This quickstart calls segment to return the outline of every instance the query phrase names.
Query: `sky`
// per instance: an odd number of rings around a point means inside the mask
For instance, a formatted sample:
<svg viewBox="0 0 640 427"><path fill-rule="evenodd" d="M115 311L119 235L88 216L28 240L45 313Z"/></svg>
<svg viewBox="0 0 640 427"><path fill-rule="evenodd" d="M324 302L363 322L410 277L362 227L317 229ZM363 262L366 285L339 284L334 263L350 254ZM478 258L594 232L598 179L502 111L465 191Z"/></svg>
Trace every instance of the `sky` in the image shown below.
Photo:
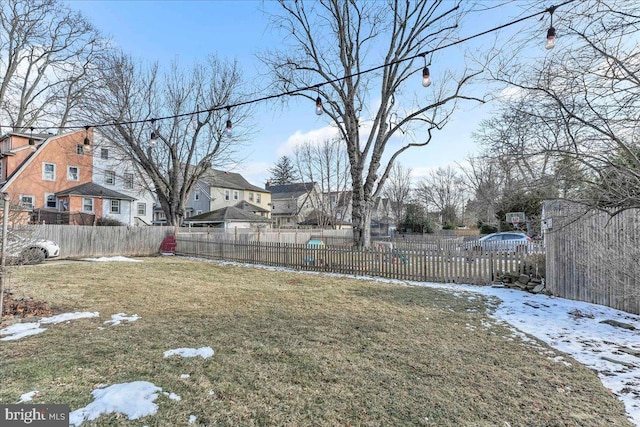
<svg viewBox="0 0 640 427"><path fill-rule="evenodd" d="M640 358L629 353L640 352L640 316L598 305L500 287L392 281L384 279L374 279L385 282L393 282L399 285L427 286L451 292L456 297L471 300L480 297L497 298L498 304L487 313L494 322L511 325L511 334L502 338L521 342L526 351L537 351L540 355L557 363L570 364L576 361L596 372L603 385L624 403L627 415L636 426L640 426ZM153 378L141 378L137 381L120 384L101 384L97 390L89 391L95 399L84 408L72 408L72 419L76 425L99 417L103 414L119 412L133 419L155 414L158 408L156 401L162 388L152 383ZM38 336L31 336L47 331L40 324L52 325L76 319L98 317L100 313L80 312L61 314L35 322L19 323L0 330L3 342L18 339L38 340ZM202 341L202 347L169 349L158 355L158 363L164 357L215 357L215 350ZM103 323L115 326L114 320L145 321L136 315L127 316L119 312ZM25 391L20 397L20 401L37 403L38 390ZM125 257L91 259L96 262L117 261L138 261ZM626 329L602 322L608 320L619 322L636 329ZM166 391L161 393L170 400L181 400L179 395ZM496 323L486 321L482 327L492 329ZM164 406L172 403L163 399L159 403ZM283 270L282 268L258 267L273 270ZM359 277L363 280L375 280L369 277ZM543 347L537 340L546 344L551 348ZM196 419L199 414L192 414L190 418ZM54 325L48 333L55 333ZM562 394L571 390L557 390ZM318 274L307 272L298 272L302 274ZM475 326L467 325L472 331Z"/></svg>
<svg viewBox="0 0 640 427"><path fill-rule="evenodd" d="M280 41L269 25L269 19L263 10L274 11L278 6L275 2L250 0L232 1L225 0L193 1L66 0L70 7L81 12L117 46L136 58L167 65L176 58L183 64L204 59L207 54L214 53L223 58L236 59L248 78L255 78L258 86L266 87L266 83L258 80L265 72L255 54L278 45ZM327 135L329 121L325 114L319 117L314 114L314 106L297 100L291 100L288 105L280 106L264 103L256 106L257 133L241 150L242 162L232 171L239 172L254 185L262 186L270 176L268 171L282 155L292 156L294 147L301 142ZM492 106L468 103L457 112L444 130L438 133L427 147L408 151L399 158L401 165L412 169L414 178L423 176L433 169L463 162L467 156L477 151L471 135L481 121L490 114ZM506 6L483 12L482 19L475 19L467 23L461 32L464 36L474 34L510 20L522 10ZM430 68L434 81L448 69L464 67L464 50L452 49ZM464 47L478 51L490 47L495 40L495 35L488 35ZM422 91L420 70L417 70L415 91ZM487 8L500 4L496 1L486 1ZM544 25L533 19L534 23L521 24L539 26Z"/></svg>

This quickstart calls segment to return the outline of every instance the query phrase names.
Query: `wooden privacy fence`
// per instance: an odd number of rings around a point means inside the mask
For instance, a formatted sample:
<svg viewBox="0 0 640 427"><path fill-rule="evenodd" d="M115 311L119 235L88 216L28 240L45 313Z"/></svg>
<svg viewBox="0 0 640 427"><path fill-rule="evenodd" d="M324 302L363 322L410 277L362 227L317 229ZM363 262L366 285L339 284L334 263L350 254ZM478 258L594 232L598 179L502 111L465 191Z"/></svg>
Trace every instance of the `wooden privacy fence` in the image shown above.
<svg viewBox="0 0 640 427"><path fill-rule="evenodd" d="M91 226L48 225L41 225L22 226L18 229L14 230L20 234L34 238L42 238L54 241L60 245L60 258L67 258L111 256L146 256L158 254L161 242L169 234L175 231L174 227L145 227L105 226L101 227Z"/></svg>
<svg viewBox="0 0 640 427"><path fill-rule="evenodd" d="M583 208L564 202L546 202L543 222L546 226L545 239L547 247L546 268L546 286L556 296L604 305L631 313L640 314L640 209L627 210L612 217L607 212L594 211L585 213Z"/></svg>
<svg viewBox="0 0 640 427"><path fill-rule="evenodd" d="M204 238L199 236L180 234L177 238L177 254L187 256L291 268L295 269L382 277L402 280L483 284L491 283L498 271L520 274L525 272L525 263L526 251L505 252L493 251L456 251L453 247L428 250L411 250L403 251L380 248L357 249L353 248L323 246L314 248L301 244L285 244L281 243L224 241Z"/></svg>

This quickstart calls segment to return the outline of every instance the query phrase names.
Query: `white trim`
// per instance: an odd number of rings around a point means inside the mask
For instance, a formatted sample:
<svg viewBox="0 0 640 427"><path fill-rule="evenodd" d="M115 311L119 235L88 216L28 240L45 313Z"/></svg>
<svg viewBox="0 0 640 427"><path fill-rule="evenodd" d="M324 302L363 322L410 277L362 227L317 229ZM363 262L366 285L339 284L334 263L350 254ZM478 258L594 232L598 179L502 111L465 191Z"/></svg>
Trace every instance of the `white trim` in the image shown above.
<svg viewBox="0 0 640 427"><path fill-rule="evenodd" d="M19 203L22 208L24 209L28 209L33 210L35 207L35 197L34 195L26 194L22 194L18 197L20 197ZM31 207L29 208L23 205L23 197L30 197L31 199Z"/></svg>
<svg viewBox="0 0 640 427"><path fill-rule="evenodd" d="M67 168L67 181L72 181L76 182L79 181L80 172L80 168L78 166L74 166L68 165ZM76 178L74 179L71 178L71 173L70 169L75 167L76 171Z"/></svg>
<svg viewBox="0 0 640 427"><path fill-rule="evenodd" d="M44 195L44 205L45 209L57 209L58 207L58 201L56 196L55 198L55 193L49 193L45 192ZM48 205L49 197L49 196L53 196L54 198L55 206L52 207Z"/></svg>
<svg viewBox="0 0 640 427"><path fill-rule="evenodd" d="M42 165L42 180L45 181L56 181L56 170L57 168L55 163L47 162L43 162ZM52 164L53 168L53 177L54 178L50 179L45 176L46 170L46 166L47 166Z"/></svg>
<svg viewBox="0 0 640 427"><path fill-rule="evenodd" d="M82 206L82 212L89 213L94 213L95 207L94 198L91 198L83 197ZM85 207L85 201L87 201L90 200L91 202L91 210L86 210Z"/></svg>
<svg viewBox="0 0 640 427"><path fill-rule="evenodd" d="M120 214L122 209L121 205L121 201L117 199L111 199L110 202L109 212L112 214ZM114 202L118 203L117 204L117 209L118 210L114 211Z"/></svg>

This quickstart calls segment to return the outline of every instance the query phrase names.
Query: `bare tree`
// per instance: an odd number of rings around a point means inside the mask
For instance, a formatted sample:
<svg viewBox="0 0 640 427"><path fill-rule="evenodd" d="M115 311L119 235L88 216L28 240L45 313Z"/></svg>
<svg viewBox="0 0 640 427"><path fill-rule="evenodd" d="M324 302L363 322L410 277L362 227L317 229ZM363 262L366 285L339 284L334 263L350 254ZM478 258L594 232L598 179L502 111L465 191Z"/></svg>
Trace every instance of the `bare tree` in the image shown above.
<svg viewBox="0 0 640 427"><path fill-rule="evenodd" d="M393 166L384 187L383 196L389 200L396 226L403 220L405 211L405 205L409 202L412 189L412 184L411 177L412 169L403 167L402 164L396 162Z"/></svg>
<svg viewBox="0 0 640 427"><path fill-rule="evenodd" d="M294 92L313 101L319 97L328 116L338 130L347 147L352 185L352 218L354 244L367 247L370 243L370 219L375 200L380 195L396 158L408 149L427 145L431 140L433 132L446 124L457 100L474 98L463 94L463 88L478 72L464 71L459 77L444 72L432 89L419 88L420 73L424 65L418 55L424 53L427 62L427 51L445 43L454 37L465 6L463 2L386 1L382 2L327 0L308 2L301 0L290 2L281 0L281 15L275 18L275 25L287 35L283 50L266 54L264 60L275 79L275 87L279 90L316 86L318 91ZM402 146L390 149L389 140L401 128L410 136ZM413 106L397 113L404 115L393 123L390 118L400 104ZM389 64L373 72L364 72L369 65Z"/></svg>
<svg viewBox="0 0 640 427"><path fill-rule="evenodd" d="M448 224L455 225L463 203L465 199L464 194L464 183L462 178L452 166L444 168L439 168L432 172L418 183L415 190L416 196L430 212L436 212L441 215L443 225Z"/></svg>
<svg viewBox="0 0 640 427"><path fill-rule="evenodd" d="M109 50L105 40L80 13L73 12L58 0L5 0L0 5L0 118L4 124L23 130L36 126L57 128L66 125L78 111L79 102L94 86L98 79L98 62Z"/></svg>
<svg viewBox="0 0 640 427"><path fill-rule="evenodd" d="M123 54L112 58L104 67L104 87L99 99L93 99L92 117L95 123L108 123L98 129L109 142L116 145L136 164L143 176L151 182L169 224L177 225L181 223L187 198L192 188L204 173L214 165L229 164L234 158L235 150L250 131L247 107L225 108L240 102L241 88L240 72L236 64L223 61L211 56L203 63L196 63L188 72L175 61L165 73L161 73L157 64L147 68ZM228 120L234 129L230 135L226 130Z"/></svg>
<svg viewBox="0 0 640 427"><path fill-rule="evenodd" d="M591 0L575 3L560 15L558 44L553 52L543 60L531 64L505 63L493 73L496 80L516 87L528 102L518 107L528 116L529 135L538 131L545 135L548 145L537 149L548 158L554 170L554 179L563 181L559 193L590 208L613 208L613 213L640 206L640 147L638 140L640 125L637 119L640 114L640 52L637 40L640 18L636 5L626 1L608 0ZM526 150L519 151L526 156Z"/></svg>
<svg viewBox="0 0 640 427"><path fill-rule="evenodd" d="M338 138L326 139L319 143L310 141L304 143L295 150L295 160L300 174L304 182L311 182L317 185L321 194L317 199L312 199L311 202L318 217L318 225L325 226L343 222L347 214L348 204L342 202L350 186L349 167L349 160L343 142Z"/></svg>

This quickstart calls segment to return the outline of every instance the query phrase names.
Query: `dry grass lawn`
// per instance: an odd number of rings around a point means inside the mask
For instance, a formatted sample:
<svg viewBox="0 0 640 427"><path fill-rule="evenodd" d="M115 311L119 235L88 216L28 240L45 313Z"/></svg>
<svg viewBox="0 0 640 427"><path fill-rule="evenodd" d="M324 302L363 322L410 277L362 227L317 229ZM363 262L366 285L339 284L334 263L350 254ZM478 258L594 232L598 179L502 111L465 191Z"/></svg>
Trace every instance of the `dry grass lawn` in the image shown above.
<svg viewBox="0 0 640 427"><path fill-rule="evenodd" d="M73 411L92 401L90 393L96 385L145 380L183 397L180 402L158 397L159 413L133 422L113 414L83 425L116 426L186 426L190 414L198 416L195 425L220 426L395 426L414 425L451 426L628 426L622 403L604 388L594 373L575 362L569 366L551 361L544 344L511 339L512 331L486 317L487 302L428 288L404 286L331 276L276 271L196 261L174 257L146 258L143 263L101 263L73 262L20 268L12 274L11 286L17 294L48 301L57 312L98 311L101 317L48 326L46 333L0 344L0 403L15 403L21 394L36 389L42 394L34 403L68 403ZM210 358L163 358L163 352L172 348L212 346L216 354ZM103 325L112 313L140 314L141 320L116 326Z"/></svg>

